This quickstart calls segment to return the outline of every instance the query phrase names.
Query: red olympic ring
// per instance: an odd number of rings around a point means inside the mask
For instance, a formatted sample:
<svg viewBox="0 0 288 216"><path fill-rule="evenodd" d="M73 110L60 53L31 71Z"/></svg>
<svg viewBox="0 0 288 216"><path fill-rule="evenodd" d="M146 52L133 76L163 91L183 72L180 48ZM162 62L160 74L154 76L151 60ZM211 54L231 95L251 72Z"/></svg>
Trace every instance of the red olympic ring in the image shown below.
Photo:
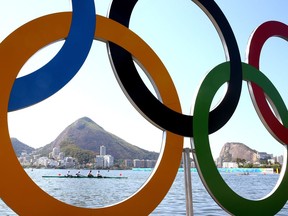
<svg viewBox="0 0 288 216"><path fill-rule="evenodd" d="M288 128L282 125L278 119L275 116L270 108L269 104L267 102L266 97L263 90L256 84L252 82L248 82L248 84L251 88L250 95L256 100L252 100L255 107L261 112L256 112L261 115L259 116L263 123L273 136L280 142L284 144L288 145ZM251 37L250 42L248 46L249 50L248 55L248 63L258 69L259 69L259 61L261 50L265 42L271 37L275 36L280 37L288 41L288 26L283 23L275 21L270 21L265 23L264 23L257 28ZM286 114L286 118L280 120L288 122L288 117Z"/></svg>

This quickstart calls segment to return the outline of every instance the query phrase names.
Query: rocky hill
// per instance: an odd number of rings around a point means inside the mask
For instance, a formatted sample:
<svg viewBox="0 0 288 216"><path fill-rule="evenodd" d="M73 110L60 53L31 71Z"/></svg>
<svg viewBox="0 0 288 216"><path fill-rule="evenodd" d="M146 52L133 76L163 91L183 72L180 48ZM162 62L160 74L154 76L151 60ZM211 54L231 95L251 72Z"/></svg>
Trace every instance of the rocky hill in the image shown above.
<svg viewBox="0 0 288 216"><path fill-rule="evenodd" d="M231 142L227 143L225 143L221 150L218 160L218 161L227 162L235 162L237 158L241 159L245 159L248 162L255 163L257 160L257 151L252 149L245 145L241 143Z"/></svg>
<svg viewBox="0 0 288 216"><path fill-rule="evenodd" d="M15 138L11 138L11 142L15 152L17 156L20 156L22 152L25 152L29 154L30 153L35 150L35 149L21 142L17 139Z"/></svg>
<svg viewBox="0 0 288 216"><path fill-rule="evenodd" d="M66 143L70 143L75 145L85 150L90 150L99 154L100 146L103 145L106 147L106 153L112 155L116 160L121 159L157 159L159 154L155 152L151 152L140 148L127 142L113 134L108 132L89 118L88 117L84 117L79 119L70 125L60 133L58 137L51 143L38 150L42 154L48 154L55 146L61 147L61 144Z"/></svg>
<svg viewBox="0 0 288 216"><path fill-rule="evenodd" d="M88 117L84 117L77 120L63 130L53 142L36 150L39 154L48 155L54 147L61 147L62 144L68 144L75 145L84 150L89 150L99 154L100 146L103 145L106 147L106 153L112 155L116 160L121 159L158 159L159 153L147 151L127 142L113 134L105 130L100 126L89 118ZM244 159L248 162L253 163L257 161L257 151L252 149L242 143L232 142L224 144L217 160L220 162L229 162L236 161L237 158ZM11 138L12 144L16 153L18 156L24 151L30 153L35 150L35 149L21 142L15 138Z"/></svg>

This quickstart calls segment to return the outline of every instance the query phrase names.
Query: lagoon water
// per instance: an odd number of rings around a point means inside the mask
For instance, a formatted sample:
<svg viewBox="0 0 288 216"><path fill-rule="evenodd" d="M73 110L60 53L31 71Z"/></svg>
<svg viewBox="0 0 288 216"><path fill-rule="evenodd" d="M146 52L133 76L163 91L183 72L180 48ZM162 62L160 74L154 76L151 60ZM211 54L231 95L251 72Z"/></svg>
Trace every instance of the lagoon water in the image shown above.
<svg viewBox="0 0 288 216"><path fill-rule="evenodd" d="M117 203L130 196L139 189L150 175L150 171L115 170L109 171L101 171L101 175L114 176L127 176L129 179L103 179L99 180L95 179L45 179L41 177L44 175L65 175L67 170L43 169L27 169L26 172L41 188L51 195L60 200L73 205L90 208L101 207ZM228 185L240 195L249 199L258 199L268 194L273 188L276 183L279 176L276 174L271 174L267 175L259 174L245 176L245 175L240 176L231 173L222 175ZM170 190L163 201L160 204L150 215L153 216L175 216L186 215L185 191L184 182L184 172L178 172L177 176ZM193 205L194 215L203 216L203 215L218 216L229 215L217 205L209 195L201 182L197 173L192 172L192 183ZM17 215L4 202L0 200L0 216L8 216ZM277 215L278 216L288 216L288 202ZM88 171L83 169L82 174L88 173ZM71 170L72 174L77 172L77 170ZM246 188L249 184L249 190ZM95 182L93 185L90 181Z"/></svg>

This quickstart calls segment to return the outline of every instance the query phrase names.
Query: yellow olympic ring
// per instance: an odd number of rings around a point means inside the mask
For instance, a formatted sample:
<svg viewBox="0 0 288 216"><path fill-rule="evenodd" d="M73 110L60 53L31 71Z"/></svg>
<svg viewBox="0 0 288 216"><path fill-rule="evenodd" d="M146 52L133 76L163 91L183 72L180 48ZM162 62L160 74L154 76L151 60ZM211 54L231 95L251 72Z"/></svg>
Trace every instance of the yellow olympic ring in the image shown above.
<svg viewBox="0 0 288 216"><path fill-rule="evenodd" d="M183 146L183 137L166 131L166 140L156 167L148 181L133 195L127 199L121 202L111 206L100 208L91 209L72 206L62 202L50 196L36 185L28 176L19 163L16 157L10 141L7 119L9 96L15 79L23 64L39 49L51 43L65 38L69 31L69 25L71 21L71 13L67 12L44 16L32 21L19 28L3 41L0 45L0 55L1 59L0 66L2 72L0 75L1 88L0 95L0 129L1 146L0 157L0 166L2 171L7 174L10 178L2 178L0 186L0 196L8 206L9 206L17 213L21 215L54 215L56 211L58 215L68 214L77 215L93 215L97 214L106 215L147 215L152 212L162 200L172 184L177 173L181 158ZM143 66L149 73L153 80L157 85L163 103L172 109L181 113L180 103L175 88L167 71L157 56L152 50L144 41L131 31L118 23L112 20L97 15L97 26L95 34L95 38L101 40L114 42L130 52ZM25 194L25 198L21 197Z"/></svg>

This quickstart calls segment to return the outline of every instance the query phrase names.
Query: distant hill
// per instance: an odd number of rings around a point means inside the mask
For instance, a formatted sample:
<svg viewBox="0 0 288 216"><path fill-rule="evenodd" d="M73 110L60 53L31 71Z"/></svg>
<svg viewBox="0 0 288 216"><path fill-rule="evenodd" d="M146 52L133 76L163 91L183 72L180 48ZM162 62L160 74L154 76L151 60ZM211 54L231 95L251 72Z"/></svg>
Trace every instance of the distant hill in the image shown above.
<svg viewBox="0 0 288 216"><path fill-rule="evenodd" d="M257 157L257 151L253 149L250 148L244 144L235 142L228 142L230 143L225 143L221 150L218 160L219 161L226 162L230 162L234 161L235 162L237 158L241 159L245 159L248 162L254 163L258 160Z"/></svg>
<svg viewBox="0 0 288 216"><path fill-rule="evenodd" d="M108 132L89 118L88 117L84 117L79 119L70 125L60 133L58 137L51 143L45 146L38 151L43 154L47 154L52 151L53 148L57 146L60 147L61 143L70 143L76 145L82 149L86 150L90 150L94 152L99 153L101 144L106 147L106 153L112 155L116 159L157 159L159 154L159 153L147 151L129 143L113 134Z"/></svg>
<svg viewBox="0 0 288 216"><path fill-rule="evenodd" d="M22 152L27 152L28 154L35 150L35 149L21 142L17 139L15 138L11 138L11 142L15 152L17 156L20 156Z"/></svg>

